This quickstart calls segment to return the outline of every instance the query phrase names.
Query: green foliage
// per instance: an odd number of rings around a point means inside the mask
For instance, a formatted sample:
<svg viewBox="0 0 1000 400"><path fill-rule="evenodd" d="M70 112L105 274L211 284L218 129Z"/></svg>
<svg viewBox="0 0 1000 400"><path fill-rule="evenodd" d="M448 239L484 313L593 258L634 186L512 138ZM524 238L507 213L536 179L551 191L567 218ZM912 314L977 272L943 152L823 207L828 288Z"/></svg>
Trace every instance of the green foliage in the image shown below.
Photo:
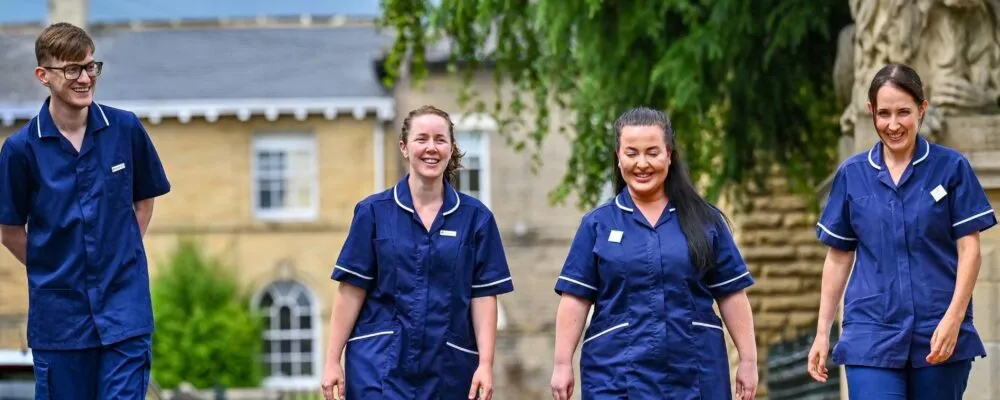
<svg viewBox="0 0 1000 400"><path fill-rule="evenodd" d="M162 271L152 283L152 291L156 329L153 342L154 361L152 375L163 388L175 388L182 380L204 389L219 384L227 387L258 387L262 379L260 363L257 358L263 329L261 319L249 309L249 297L239 289L238 283L229 270L215 260L205 257L194 243L188 240L181 240Z"/></svg>
<svg viewBox="0 0 1000 400"><path fill-rule="evenodd" d="M496 102L490 106L470 94L468 86L459 97L466 108L493 113L505 128L529 110L535 115L526 138L506 138L516 149L531 149L536 168L541 161L538 150L549 131L549 115L558 108L573 112L575 139L563 182L551 193L553 202L562 204L570 193L578 194L578 206L589 207L598 201L602 185L610 180L613 145L612 123L621 112L641 104L669 112L680 148L696 182L707 182L709 198L715 200L724 188L750 188L776 165L783 168L798 191L808 193L834 168L839 112L833 101L832 73L838 29L850 23L849 7L845 0L440 0L440 8L425 0L382 0L384 14L383 24L394 29L398 38L388 58L387 69L394 74L407 52L411 52L410 70L416 83L427 75L424 47L444 34L455 41L450 63L470 82L475 70L489 62L497 82L510 81L515 87L513 98L504 98L498 89ZM494 34L498 45L486 54L483 44Z"/></svg>

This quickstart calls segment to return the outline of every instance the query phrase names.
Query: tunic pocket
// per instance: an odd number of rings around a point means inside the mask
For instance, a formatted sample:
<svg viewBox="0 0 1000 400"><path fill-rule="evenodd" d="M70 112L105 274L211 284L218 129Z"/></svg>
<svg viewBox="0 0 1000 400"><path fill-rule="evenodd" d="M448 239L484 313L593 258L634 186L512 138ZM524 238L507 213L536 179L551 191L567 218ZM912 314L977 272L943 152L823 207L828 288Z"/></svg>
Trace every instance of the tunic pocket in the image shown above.
<svg viewBox="0 0 1000 400"><path fill-rule="evenodd" d="M80 343L91 339L93 334L91 329L89 303L84 293L71 289L44 289L36 288L30 290L29 313L29 341L40 346L61 346Z"/></svg>
<svg viewBox="0 0 1000 400"><path fill-rule="evenodd" d="M440 376L445 383L444 393L462 394L462 399L469 391L475 371L479 364L479 352L474 340L448 332L443 350L444 363L444 369L440 371Z"/></svg>
<svg viewBox="0 0 1000 400"><path fill-rule="evenodd" d="M105 183L108 195L111 196L112 203L119 206L127 208L133 208L132 187L132 167L128 153L124 149L118 148L109 163L104 164L105 174Z"/></svg>
<svg viewBox="0 0 1000 400"><path fill-rule="evenodd" d="M581 368L581 386L583 399L623 398L627 395L626 373L631 356L629 334L629 321L620 317L596 322L591 324L587 329L582 345L580 360Z"/></svg>
<svg viewBox="0 0 1000 400"><path fill-rule="evenodd" d="M929 298L922 302L928 313L922 317L929 321L920 321L923 322L932 322L935 327L939 321L943 318L949 307L954 295L954 289L945 289L929 288ZM970 306L966 311L966 320L971 320L973 309L970 302ZM920 302L916 305L920 307Z"/></svg>
<svg viewBox="0 0 1000 400"><path fill-rule="evenodd" d="M347 397L353 399L382 399L383 382L394 364L398 359L400 330L398 324L390 322L361 325L354 330L353 334L347 341L345 355L345 379L347 383Z"/></svg>
<svg viewBox="0 0 1000 400"><path fill-rule="evenodd" d="M935 243L952 240L952 224L951 220L948 195L937 201L929 194L930 190L925 190L928 194L923 196L917 211L916 219L922 235L918 235L928 242Z"/></svg>
<svg viewBox="0 0 1000 400"><path fill-rule="evenodd" d="M883 209L884 205L878 201L876 195L866 195L868 196L856 197L851 198L848 205L849 209L849 218L851 226L856 234L859 241L863 241L871 247L877 247L882 239L882 223Z"/></svg>
<svg viewBox="0 0 1000 400"><path fill-rule="evenodd" d="M884 303L885 297L883 293L879 293L851 300L845 305L844 310L843 324L848 325L855 323L883 323L885 315L885 307Z"/></svg>
<svg viewBox="0 0 1000 400"><path fill-rule="evenodd" d="M877 355L890 354L893 350L891 342L887 341L890 332L898 329L885 322L886 307L885 302L887 296L883 293L878 293L851 300L845 304L842 333L834 349L834 361L840 363L847 363Z"/></svg>
<svg viewBox="0 0 1000 400"><path fill-rule="evenodd" d="M694 352L700 359L696 361L700 366L699 375L701 399L710 400L727 400L731 398L730 379L728 357L725 341L724 329L720 318L713 313L697 313L691 323L692 327L692 335L696 338L695 342L699 349Z"/></svg>

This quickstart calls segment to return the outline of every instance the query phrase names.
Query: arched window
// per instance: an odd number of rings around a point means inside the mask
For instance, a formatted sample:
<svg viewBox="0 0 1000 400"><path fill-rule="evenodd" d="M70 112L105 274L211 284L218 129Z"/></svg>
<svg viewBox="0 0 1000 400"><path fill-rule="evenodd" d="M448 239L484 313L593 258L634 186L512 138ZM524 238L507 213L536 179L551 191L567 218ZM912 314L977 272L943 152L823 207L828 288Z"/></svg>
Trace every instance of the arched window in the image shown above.
<svg viewBox="0 0 1000 400"><path fill-rule="evenodd" d="M261 358L265 379L264 386L290 389L315 387L321 374L319 347L320 336L318 310L318 303L312 292L305 286L298 282L290 280L279 280L271 283L262 289L256 297L254 304L264 319Z"/></svg>

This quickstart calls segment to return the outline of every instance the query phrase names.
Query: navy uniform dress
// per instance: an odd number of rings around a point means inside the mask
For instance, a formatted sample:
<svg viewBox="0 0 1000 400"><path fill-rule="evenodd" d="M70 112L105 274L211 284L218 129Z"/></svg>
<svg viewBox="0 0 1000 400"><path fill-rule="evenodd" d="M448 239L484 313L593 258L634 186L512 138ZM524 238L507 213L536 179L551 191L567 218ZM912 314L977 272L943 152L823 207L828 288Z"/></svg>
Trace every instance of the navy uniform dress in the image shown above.
<svg viewBox="0 0 1000 400"><path fill-rule="evenodd" d="M671 205L653 226L636 209L626 188L613 200L593 210L583 218L555 287L556 294L568 293L595 302L591 322L584 334L581 353L581 383L583 399L731 399L729 366L722 322L713 309L714 300L751 286L754 282L728 229L707 228L711 245L714 250L716 267L706 273L699 273L690 260L686 239Z"/></svg>
<svg viewBox="0 0 1000 400"><path fill-rule="evenodd" d="M429 231L424 226L414 209L406 176L392 188L364 199L356 205L351 228L332 275L333 279L366 289L367 295L346 345L345 360L346 395L350 399L466 399L474 372L479 364L477 344L471 316L472 298L498 295L514 291L497 224L490 210L473 197L458 192L445 182L443 204Z"/></svg>
<svg viewBox="0 0 1000 400"><path fill-rule="evenodd" d="M151 334L154 330L146 256L133 203L166 194L170 189L163 167L146 131L133 113L93 103L89 108L85 135L79 152L60 133L48 111L48 98L35 118L4 141L0 156L0 225L28 225L27 264L29 303L27 338L33 354L37 399L144 398L151 361Z"/></svg>
<svg viewBox="0 0 1000 400"><path fill-rule="evenodd" d="M926 367L932 335L948 308L955 290L958 262L956 241L963 236L990 228L997 223L994 212L968 160L957 151L931 143L918 134L914 157L897 184L893 183L883 160L881 141L866 152L857 154L843 163L836 173L828 200L816 230L819 240L828 246L845 251L856 251L856 259L851 277L846 289L842 334L833 351L833 361L842 364L881 368ZM984 346L973 324L971 300L953 353L947 362L970 360L985 355Z"/></svg>

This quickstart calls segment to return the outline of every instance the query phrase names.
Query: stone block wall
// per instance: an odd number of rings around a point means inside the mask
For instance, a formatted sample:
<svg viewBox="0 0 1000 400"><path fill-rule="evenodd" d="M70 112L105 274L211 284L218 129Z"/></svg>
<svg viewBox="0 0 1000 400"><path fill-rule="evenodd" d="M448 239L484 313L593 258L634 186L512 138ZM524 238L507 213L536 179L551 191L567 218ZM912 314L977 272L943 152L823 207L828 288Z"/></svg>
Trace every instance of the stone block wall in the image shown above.
<svg viewBox="0 0 1000 400"><path fill-rule="evenodd" d="M769 346L785 340L814 332L819 305L822 270L826 249L815 237L817 213L809 208L806 198L792 193L785 178L775 177L768 180L765 193L748 198L748 210L730 212L736 240L756 282L748 292L753 313L756 334L760 380L759 398L767 398L766 367ZM731 375L735 377L738 355L729 338Z"/></svg>

